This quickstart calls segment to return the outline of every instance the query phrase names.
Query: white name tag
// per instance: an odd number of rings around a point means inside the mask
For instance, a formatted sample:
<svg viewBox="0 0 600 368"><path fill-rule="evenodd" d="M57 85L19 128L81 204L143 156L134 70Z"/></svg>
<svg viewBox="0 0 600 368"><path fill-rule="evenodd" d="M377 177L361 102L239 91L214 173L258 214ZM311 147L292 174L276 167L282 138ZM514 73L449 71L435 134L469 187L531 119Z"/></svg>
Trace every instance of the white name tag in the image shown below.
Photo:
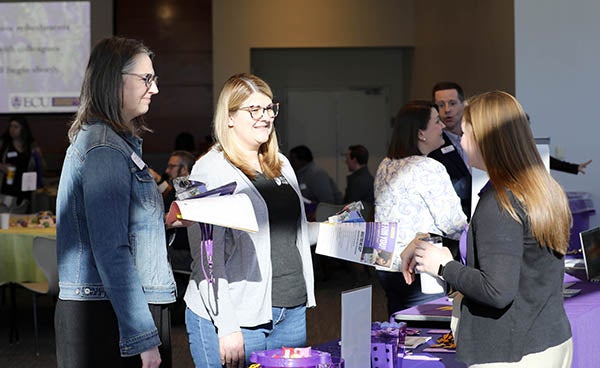
<svg viewBox="0 0 600 368"><path fill-rule="evenodd" d="M144 168L146 165L142 159L134 152L133 152L131 156L131 158L136 165L140 170L144 169Z"/></svg>
<svg viewBox="0 0 600 368"><path fill-rule="evenodd" d="M17 152L15 151L9 151L8 153L7 151L6 157L8 158L12 158L17 157Z"/></svg>
<svg viewBox="0 0 600 368"><path fill-rule="evenodd" d="M442 153L445 154L449 153L450 152L455 151L455 147L453 145L450 145L443 147L441 150Z"/></svg>

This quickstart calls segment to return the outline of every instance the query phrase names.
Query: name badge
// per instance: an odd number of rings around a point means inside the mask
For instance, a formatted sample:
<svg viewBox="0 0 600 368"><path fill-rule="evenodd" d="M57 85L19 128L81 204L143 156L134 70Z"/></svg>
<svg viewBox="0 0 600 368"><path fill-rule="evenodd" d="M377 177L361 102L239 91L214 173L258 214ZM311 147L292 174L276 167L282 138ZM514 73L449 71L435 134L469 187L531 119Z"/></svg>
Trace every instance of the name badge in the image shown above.
<svg viewBox="0 0 600 368"><path fill-rule="evenodd" d="M133 152L131 156L131 158L136 165L140 170L144 169L144 168L146 165L142 159L134 152Z"/></svg>
<svg viewBox="0 0 600 368"><path fill-rule="evenodd" d="M453 145L449 145L442 148L441 147L441 152L444 154L451 153L449 152L455 151L455 147Z"/></svg>
<svg viewBox="0 0 600 368"><path fill-rule="evenodd" d="M9 151L8 153L7 151L6 157L9 158L14 158L18 156L16 155L18 155L16 151Z"/></svg>

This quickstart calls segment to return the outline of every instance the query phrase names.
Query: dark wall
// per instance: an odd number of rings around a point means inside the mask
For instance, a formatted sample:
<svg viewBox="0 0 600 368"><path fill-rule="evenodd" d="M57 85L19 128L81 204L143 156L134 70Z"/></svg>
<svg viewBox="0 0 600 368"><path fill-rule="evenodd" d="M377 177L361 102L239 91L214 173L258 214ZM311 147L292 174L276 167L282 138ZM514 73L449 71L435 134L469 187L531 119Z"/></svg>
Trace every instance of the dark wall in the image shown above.
<svg viewBox="0 0 600 368"><path fill-rule="evenodd" d="M180 131L189 131L199 140L205 135L210 134L210 124L212 117L212 49L211 0L114 0L114 15L115 35L140 39L155 52L154 67L159 79L159 94L153 98L146 120L155 133L144 135L144 156L156 157L165 155L173 150L174 138ZM66 134L72 114L39 114L27 116L35 138L42 149L47 163L48 175L56 175L60 168L68 142ZM0 132L4 132L8 124L8 116L0 116Z"/></svg>
<svg viewBox="0 0 600 368"><path fill-rule="evenodd" d="M115 34L140 39L155 52L154 66L159 79L159 94L152 99L152 104L146 118L150 127L154 129L154 133L144 137L144 152L162 153L172 151L175 136L182 131L188 131L198 138L210 133L210 122L212 118L212 45L211 0L116 0L115 5Z"/></svg>

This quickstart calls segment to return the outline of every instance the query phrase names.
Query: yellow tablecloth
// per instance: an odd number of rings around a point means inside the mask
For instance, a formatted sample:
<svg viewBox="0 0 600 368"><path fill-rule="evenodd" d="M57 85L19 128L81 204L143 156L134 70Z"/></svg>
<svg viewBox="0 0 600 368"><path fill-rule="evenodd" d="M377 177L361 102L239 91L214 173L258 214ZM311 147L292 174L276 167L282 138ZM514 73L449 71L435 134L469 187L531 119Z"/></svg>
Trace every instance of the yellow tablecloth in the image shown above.
<svg viewBox="0 0 600 368"><path fill-rule="evenodd" d="M11 227L6 230L0 230L0 284L11 282L41 282L46 281L45 277L42 272L37 266L32 253L33 239L38 236L56 237L56 228L33 228Z"/></svg>

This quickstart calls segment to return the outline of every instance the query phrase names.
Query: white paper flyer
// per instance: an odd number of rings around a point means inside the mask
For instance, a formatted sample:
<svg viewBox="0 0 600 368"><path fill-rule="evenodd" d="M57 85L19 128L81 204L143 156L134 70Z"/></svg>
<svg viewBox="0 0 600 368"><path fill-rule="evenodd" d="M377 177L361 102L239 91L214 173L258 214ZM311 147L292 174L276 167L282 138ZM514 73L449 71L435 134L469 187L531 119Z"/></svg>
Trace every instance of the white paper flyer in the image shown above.
<svg viewBox="0 0 600 368"><path fill-rule="evenodd" d="M375 266L392 271L400 271L400 254L405 246L397 243L397 222L358 222L356 223L321 223L315 253L345 260Z"/></svg>
<svg viewBox="0 0 600 368"><path fill-rule="evenodd" d="M237 194L207 197L189 199L172 202L166 221L167 224L176 226L178 221L182 220L206 223L245 231L254 232L258 232L258 226L253 207L249 197L244 193Z"/></svg>

